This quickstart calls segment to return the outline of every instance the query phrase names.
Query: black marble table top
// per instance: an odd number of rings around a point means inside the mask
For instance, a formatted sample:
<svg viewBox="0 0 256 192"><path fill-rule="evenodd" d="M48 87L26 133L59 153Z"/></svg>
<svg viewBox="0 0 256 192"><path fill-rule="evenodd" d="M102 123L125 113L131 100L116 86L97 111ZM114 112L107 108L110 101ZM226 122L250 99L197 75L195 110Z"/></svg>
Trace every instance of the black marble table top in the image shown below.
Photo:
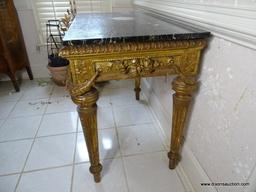
<svg viewBox="0 0 256 192"><path fill-rule="evenodd" d="M186 40L193 39L206 38L210 36L210 33L196 28L193 28L179 24L176 22L169 21L167 22L145 13L135 12L127 12L123 13L101 13L79 14L77 15L63 39L64 44L70 42L77 44L88 44L94 42L120 42L143 41L176 40Z"/></svg>

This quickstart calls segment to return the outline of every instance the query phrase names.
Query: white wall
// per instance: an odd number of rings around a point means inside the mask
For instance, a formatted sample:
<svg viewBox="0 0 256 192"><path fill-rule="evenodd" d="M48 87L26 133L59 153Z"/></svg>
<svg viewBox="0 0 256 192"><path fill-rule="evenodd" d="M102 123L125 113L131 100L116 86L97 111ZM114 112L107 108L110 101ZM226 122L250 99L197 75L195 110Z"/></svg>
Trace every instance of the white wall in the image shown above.
<svg viewBox="0 0 256 192"><path fill-rule="evenodd" d="M38 36L37 28L35 18L33 14L32 6L31 4L32 0L14 0L14 3L18 12L19 17L23 33L26 46L31 66L33 73L35 78L42 78L49 77L49 73L46 67L48 62L47 56L46 47L42 46L39 47ZM112 3L113 7L113 11L118 11L131 10L132 8L132 0L113 0ZM23 72L23 78L28 78L28 77L25 72L24 74ZM2 75L0 78L1 79Z"/></svg>
<svg viewBox="0 0 256 192"><path fill-rule="evenodd" d="M192 115L188 129L187 137L183 154L184 159L180 162L183 168L190 180L196 192L206 192L210 191L229 192L240 192L245 190L245 188L239 187L224 187L208 188L200 186L200 182L206 181L217 182L250 182L250 187L246 189L251 192L256 192L256 141L255 137L256 133L256 86L255 82L256 72L256 52L254 43L248 44L248 38L255 40L256 31L246 38L242 37L237 34L233 36L230 28L226 31L221 30L223 26L219 25L210 25L215 20L204 21L213 13L202 10L198 10L198 6L204 4L204 9L208 10L212 8L210 4L218 5L218 8L224 7L234 11L243 10L252 10L256 8L256 1L234 0L217 0L213 1L203 0L188 0L184 1L165 0L160 5L158 0L136 0L135 4L139 5L149 10L158 12L167 16L173 16L178 20L189 23L189 16L182 17L180 11L176 14L175 10L180 10L180 5L192 12L191 24L198 25L213 32L214 36L210 41L208 47L204 53L200 78L201 85L196 97ZM171 83L172 78L160 77L158 78L148 78L143 84L143 88L160 123L167 143L169 143L172 111ZM251 21L250 26L255 28L256 24L256 19L244 19L245 23ZM233 19L239 15L233 17L229 17L230 21L225 24L227 25L233 23ZM186 2L186 4L173 4L173 2ZM218 13L217 15L221 16L224 21L227 17ZM248 17L256 18L256 12ZM200 23L200 16L204 16ZM168 8L167 3L172 6ZM245 12L241 13L246 17ZM243 29L246 31L250 27ZM165 2L165 6L161 7Z"/></svg>
<svg viewBox="0 0 256 192"><path fill-rule="evenodd" d="M39 43L40 45L39 41L37 28L35 19L32 8L31 1L29 0L14 0L14 3L18 13L21 26L27 51L34 78L41 78L50 77L48 71L46 67L48 63L46 48L46 47L41 46L40 48ZM29 78L28 77L25 71L22 76L25 79Z"/></svg>
<svg viewBox="0 0 256 192"><path fill-rule="evenodd" d="M128 11L132 10L133 6L133 0L112 0L113 10L114 11L118 11L116 12L121 11Z"/></svg>

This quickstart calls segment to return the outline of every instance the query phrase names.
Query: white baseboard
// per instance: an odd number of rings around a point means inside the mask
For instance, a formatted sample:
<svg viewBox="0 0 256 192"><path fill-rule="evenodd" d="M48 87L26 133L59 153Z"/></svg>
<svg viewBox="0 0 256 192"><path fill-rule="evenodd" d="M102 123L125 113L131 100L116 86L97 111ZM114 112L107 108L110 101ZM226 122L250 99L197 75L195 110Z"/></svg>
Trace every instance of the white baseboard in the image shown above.
<svg viewBox="0 0 256 192"><path fill-rule="evenodd" d="M178 166L177 165L176 171L184 185L186 192L217 192L216 188L212 187L213 186L201 187L201 183L211 183L211 181L203 169L191 150L185 143L183 147L182 154L182 159ZM148 101L150 109L157 125L158 130L160 134L159 134L164 142L166 148L169 149L169 144L170 136L166 134L164 127L170 127L171 123L171 114L168 114L164 109L159 99L155 94L152 89L152 88L146 79L142 79L141 87L145 96Z"/></svg>
<svg viewBox="0 0 256 192"><path fill-rule="evenodd" d="M183 169L191 184L192 185L195 192L217 192L216 188L212 186L201 186L201 183L212 183L212 182L198 161L189 147L185 144L182 150L182 159L180 163L180 167Z"/></svg>
<svg viewBox="0 0 256 192"><path fill-rule="evenodd" d="M256 181L255 183L256 179L256 165L255 165L253 170L252 171L251 175L250 176L247 181L250 185L249 186L246 191L247 192L256 192Z"/></svg>

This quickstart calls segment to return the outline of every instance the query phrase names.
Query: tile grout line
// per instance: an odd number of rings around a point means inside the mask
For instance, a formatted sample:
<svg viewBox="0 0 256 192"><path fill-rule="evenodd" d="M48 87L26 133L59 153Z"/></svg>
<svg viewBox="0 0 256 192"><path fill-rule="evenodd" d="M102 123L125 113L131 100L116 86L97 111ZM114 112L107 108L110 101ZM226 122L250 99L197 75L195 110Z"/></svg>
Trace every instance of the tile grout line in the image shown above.
<svg viewBox="0 0 256 192"><path fill-rule="evenodd" d="M7 121L7 119L8 121L12 113L16 107L18 103L24 95L26 93L24 92L23 92L21 97L16 101L14 102L16 102L11 110L7 116L4 120L5 121L1 124L0 129L1 130L4 125ZM22 174L18 172L17 174L19 174L19 176L18 180L20 179L21 175ZM15 186L15 190L13 191L16 191L16 187L18 183L18 181L17 182ZM8 174L11 175L15 175L13 174Z"/></svg>
<svg viewBox="0 0 256 192"><path fill-rule="evenodd" d="M101 161L108 160L121 159L123 157L132 157L145 155L150 154L163 152L167 152L164 150L160 151L156 151L143 153L133 154L121 156L121 155L117 157L112 157L101 159L100 159ZM57 166L48 167L36 169L24 171L22 173L31 173L35 172L48 170L60 168L67 167L69 167L73 165L73 162L72 164L68 164ZM16 172L12 173L0 175L0 177L2 177L14 175L20 174L21 172ZM74 165L78 165L91 163L88 161L82 161L80 162L75 162Z"/></svg>
<svg viewBox="0 0 256 192"><path fill-rule="evenodd" d="M11 114L14 110L19 102L28 102L29 100L30 99L26 100L22 100L22 99L25 94L26 90L24 91L22 91L22 95L20 97L16 102L13 108L10 112L6 119L4 120L14 119L28 117L41 116L44 114L39 115L41 114L34 115L30 115L24 116L20 115L22 116L15 116L10 118ZM35 99L35 98L32 100L46 100L50 101L49 100L51 93L50 93L48 98L39 98ZM53 90L53 86L51 91L52 92Z"/></svg>
<svg viewBox="0 0 256 192"><path fill-rule="evenodd" d="M140 123L141 122L134 124L123 125L117 126L117 129L121 129L135 126L140 125L138 126L143 125L151 125L149 124L154 125L154 124L153 120L152 122L146 122L142 123L144 122Z"/></svg>
<svg viewBox="0 0 256 192"><path fill-rule="evenodd" d="M163 147L167 153L168 153L170 149L169 145L168 147L164 140L165 136L163 132L160 130L160 126L161 126L159 121L156 115L153 110L153 108L148 106L147 109L150 112L153 119L153 123L156 128L156 130L161 140L161 145L162 143ZM179 179L185 191L186 189L185 185L184 183L180 176L180 175L177 170L178 169L174 169L175 173ZM148 101L148 99L145 94L145 97ZM172 127L169 128L172 129ZM169 141L170 143L170 140Z"/></svg>
<svg viewBox="0 0 256 192"><path fill-rule="evenodd" d="M77 146L78 130L78 124L80 119L79 118L79 114L77 117L76 130L75 141L74 152L73 157L72 168L71 179L70 188L70 192L74 191L73 190L73 185L75 170L75 166L76 152Z"/></svg>
<svg viewBox="0 0 256 192"><path fill-rule="evenodd" d="M52 98L54 89L57 86L55 85L50 85L51 89L49 93L49 97L47 98L35 98L33 99L38 101L47 100L46 106L47 105L45 110L44 110L43 114L29 115L22 116L24 115L22 115L11 117L12 112L14 111L16 107L19 102L27 102L31 101L29 99L25 100L22 100L23 96L25 95L25 91L22 91L22 95L20 96L18 100L11 102L16 102L6 118L0 120L3 120L3 122L0 127L0 131L7 121L11 119L19 119L24 118L37 117L41 116L54 114L65 113L72 112L70 111L58 112L50 113L46 113L49 103L50 99ZM4 140L0 141L0 144L3 143L19 141L29 140L33 139L33 137L29 137L27 138L20 138L16 139ZM69 134L70 133L76 133L74 132L66 132L68 133L56 134L41 136L37 137L37 138L53 136ZM40 124L41 126L41 121Z"/></svg>
<svg viewBox="0 0 256 192"><path fill-rule="evenodd" d="M22 174L27 173L31 173L40 171L44 171L49 170L61 168L68 167L72 166L72 164L64 164L66 165L55 166L43 168L36 169L24 171L23 170ZM19 174L22 172L19 172L17 173L5 175L1 175L0 177L8 176L9 175Z"/></svg>
<svg viewBox="0 0 256 192"><path fill-rule="evenodd" d="M167 145L166 147L164 140L164 137L159 129L158 121L159 121L156 116L155 113L154 113L152 108L148 105L145 107L147 111L148 111L150 115L152 120L152 124L154 125L154 131L155 129L161 141L161 144L163 148L164 149L168 151L170 149L167 149ZM148 103L148 99L144 93L142 93L147 101ZM171 127L170 128L171 130Z"/></svg>
<svg viewBox="0 0 256 192"><path fill-rule="evenodd" d="M9 117L11 116L11 115L14 110L19 102L22 101L22 97L24 96L25 92L26 91L22 91L22 93L20 97L16 101L12 101L12 102L16 102L11 110L5 119L3 119L3 123L1 124L0 129L1 130L5 123L10 119L13 119ZM13 173L1 175L0 176L1 177L13 175L20 174L21 176L21 172L16 172L14 173ZM15 141L29 140L33 139L31 138L32 139L28 139L14 140ZM5 142L0 142L0 144L3 143L10 142L12 141L3 141ZM23 118L21 117L14 117L14 119L19 118ZM16 190L16 185L15 187L15 192ZM39 116L43 116L41 115L36 115ZM41 124L41 120L42 120L41 118L40 122ZM27 160L26 158L25 162ZM13 91L12 89L11 91ZM19 177L20 179L20 176Z"/></svg>
<svg viewBox="0 0 256 192"><path fill-rule="evenodd" d="M15 186L14 192L16 192L18 187L20 183L21 178L24 172L25 167L26 165L31 152L36 139L36 137L38 133L40 128L45 115L45 113L48 107L48 104L47 105L45 108L40 121L39 125L34 137L28 153L22 169L19 176L18 180ZM52 88L49 98L47 100L49 103L49 101L51 97L51 93L53 92L53 88Z"/></svg>
<svg viewBox="0 0 256 192"><path fill-rule="evenodd" d="M75 163L76 148L78 135L80 133L78 130L78 126L79 116L77 116L77 119L76 132L74 132L59 134L44 136L37 137L38 132L40 128L45 115L49 115L46 112L49 105L47 103L47 107L45 108L44 112L41 116L41 118L39 126L36 132L35 137L30 139L31 140L33 139L30 150L28 154L23 168L16 185L15 190L16 191L20 183L21 178L23 173L27 173L39 171L44 170L49 170L57 168L65 167L69 167L72 166L72 174L71 179L70 192L72 192L73 188L74 177L75 169L75 165L82 164L84 164L91 163L87 161ZM75 134L73 133L77 134L75 136L75 147L73 156L73 160L72 164L70 164L59 166L40 169L28 171L24 171L26 165L36 139L39 138L62 135L71 134ZM150 152L142 153L126 155L123 155L121 150L119 137L118 132L118 128L116 123L116 119L114 113L114 109L115 105L114 105L110 102L111 111L113 116L114 123L114 127L101 129L100 130L110 129L114 129L116 132L116 134L118 145L120 152L120 157L106 158L100 160L102 161L105 159L119 159L122 161L122 165L124 172L124 177L126 185L128 192L129 192L128 179L126 171L124 159L125 157L134 156L138 156L150 153L154 153L163 151L167 151L165 150L156 151ZM154 121L147 123L139 123L142 124L151 124L155 125L155 121L154 117L152 118ZM135 124L133 125L129 125L121 126L122 129L122 127L126 127L138 125L139 124ZM49 95L48 101L52 98L52 94ZM124 105L127 106L132 106L136 104L131 104L129 105ZM14 173L13 174L9 174L9 175L20 174L18 173ZM149 110L150 110L148 106L144 106ZM53 92L55 86L53 86L52 91ZM18 102L17 100L17 102L13 109L15 108ZM62 112L54 112L57 113L64 113ZM163 145L162 137L161 139L161 140ZM9 116L12 113L10 112ZM27 140L29 139L25 139L23 140ZM5 176L7 175L3 175L1 176Z"/></svg>
<svg viewBox="0 0 256 192"><path fill-rule="evenodd" d="M16 184L14 192L16 192L21 179L21 177L23 173L28 160L29 156L31 152L35 141L35 137L34 137L28 153L22 169L19 176L18 180ZM39 129L43 118L43 115L40 121L40 124L37 130L37 133Z"/></svg>
<svg viewBox="0 0 256 192"><path fill-rule="evenodd" d="M38 138L45 137L55 136L60 135L73 134L77 132L73 132L61 134L52 135L37 137L38 131L40 129L42 121L43 121L45 113L46 114L47 114L46 112L48 105L46 107L43 113L39 115L20 116L11 117L12 112L14 111L16 107L19 102L27 102L30 100L22 100L23 97L25 93L25 91L22 91L22 93L20 97L16 101L12 101L13 103L15 102L14 106L8 114L6 118L0 120L3 120L3 123L1 124L0 131L2 127L6 122L7 120L11 119L15 119L27 117L34 117L39 116L41 117L39 125L34 137L28 138L16 139L12 140L8 140L0 142L0 144L3 143L20 141L33 140L29 150L28 154L21 172L17 172L6 174L0 175L0 177L4 177L7 176L20 174L15 189L16 192L18 184L20 181L21 175L24 173L34 172L36 171L52 169L60 167L64 167L69 166L71 165L67 165L54 167L43 169L32 170L28 171L24 171L25 166L27 162L28 158L34 144L34 140ZM48 98L44 98L36 99L34 100L46 100L49 102L50 99L54 90L55 85L53 85L49 94L49 96Z"/></svg>
<svg viewBox="0 0 256 192"><path fill-rule="evenodd" d="M121 156L125 157L132 157L137 156L150 154L164 152L168 152L165 150L157 150L153 151L147 152L138 153L123 155Z"/></svg>
<svg viewBox="0 0 256 192"><path fill-rule="evenodd" d="M116 134L118 145L120 152L120 156L122 163L122 167L124 172L125 182L127 190L127 192L129 192L130 191L128 183L128 179L125 167L123 156L120 143L118 131L117 126L116 119L114 113L114 107L112 103L111 104L112 115L113 117L114 123Z"/></svg>
<svg viewBox="0 0 256 192"><path fill-rule="evenodd" d="M131 104L123 105L113 105L112 103L112 111L115 125L117 137L119 145L120 147L120 142L118 132L118 128L122 128L127 127L139 125L145 125L152 124L157 132L159 134L155 127L156 126L154 117L153 116L151 113L152 113L149 108L148 106L144 106L144 107L151 117L151 120L153 121L150 122L135 124L120 126L119 125L117 129L116 121L114 113L114 107L132 106L133 106L137 105L132 103ZM159 137L161 141L161 145L163 146L163 150L156 151L150 152L141 153L135 154L123 155L121 150L121 146L120 149L121 157L122 161L122 165L124 170L124 174L126 182L126 184L128 192L130 191L128 183L127 171L125 165L124 159L125 157L134 156L138 156L148 154L160 152L166 152L163 142L162 138L159 135ZM141 95L143 94L144 97L147 101L147 99L142 92Z"/></svg>
<svg viewBox="0 0 256 192"><path fill-rule="evenodd" d="M74 132L68 132L64 133L54 134L42 136L35 137L37 138L35 139L44 138L58 136L60 136L72 134L76 133L76 131L72 131ZM3 143L13 142L20 141L32 140L34 137L30 137L28 138L24 138L16 139L8 140L0 141L0 144ZM42 116L41 114L40 116Z"/></svg>
<svg viewBox="0 0 256 192"><path fill-rule="evenodd" d="M1 124L0 129L1 130L4 125L7 121L7 119L8 121L10 117L12 112L13 112L16 107L18 103L21 99L23 96L25 92L23 92L19 99L15 101L12 102L16 102L13 107L9 113L6 118L3 119L3 123Z"/></svg>
<svg viewBox="0 0 256 192"><path fill-rule="evenodd" d="M21 173L19 172L12 172L14 173L9 173L1 175L0 174L0 179L2 177L16 175Z"/></svg>
<svg viewBox="0 0 256 192"><path fill-rule="evenodd" d="M160 150L156 151L149 152L139 153L126 155L122 155L115 157L117 156L113 157L103 158L102 160L100 157L100 161L109 160L117 159L121 159L121 157L132 157L144 155L150 154L164 152L168 152L165 150ZM90 163L90 161L83 161L74 163L76 165L87 163Z"/></svg>
<svg viewBox="0 0 256 192"><path fill-rule="evenodd" d="M69 167L73 165L73 162L72 164L68 164L57 166L48 167L37 169L30 170L24 171L23 172L24 173L31 173L35 172L48 170L60 168L67 167ZM2 177L14 175L20 174L22 172L15 172L13 173L12 173L0 175L0 177ZM80 162L74 163L74 165L78 165L91 163L88 161L84 161ZM100 159L102 160L106 160L119 159L122 157L120 156L120 157L108 158Z"/></svg>
<svg viewBox="0 0 256 192"><path fill-rule="evenodd" d="M71 134L78 133L83 133L83 131L81 131L77 130L77 131L68 132L52 134L48 135L36 136L36 138L44 138L48 137L59 136ZM135 124L131 124L125 125L117 126L118 128L117 129L122 129L138 125L150 125L150 124L154 125L156 124L152 121L153 122L148 122ZM21 141L31 140L35 137L28 137L26 138L19 138L15 139L5 140L0 141L0 145L2 143L12 142ZM108 127L97 129L100 131L115 129L116 129L114 125L113 127ZM34 117L42 117L43 115L29 115L31 116L26 116L25 118ZM16 118L10 118L12 119L23 118L25 117L14 117ZM0 131L2 127L1 125L0 129ZM5 121L4 122L2 125L4 125ZM48 115L47 113L44 115ZM7 118L6 120L8 120Z"/></svg>

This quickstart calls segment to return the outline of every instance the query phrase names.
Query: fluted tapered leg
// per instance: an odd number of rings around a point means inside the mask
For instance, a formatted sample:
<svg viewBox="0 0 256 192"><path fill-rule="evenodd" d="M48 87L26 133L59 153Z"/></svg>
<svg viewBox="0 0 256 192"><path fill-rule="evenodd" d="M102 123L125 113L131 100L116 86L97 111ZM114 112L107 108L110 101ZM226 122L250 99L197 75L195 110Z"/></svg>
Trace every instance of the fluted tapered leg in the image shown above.
<svg viewBox="0 0 256 192"><path fill-rule="evenodd" d="M101 178L101 177L100 173L102 169L102 165L100 164L99 157L98 135L97 126L97 107L96 102L98 99L98 93L97 89L93 88L91 88L91 90L83 95L72 98L74 102L78 105L78 108L77 108L82 126L85 139L88 150L91 167L90 165L90 172L93 174L95 182L100 182Z"/></svg>
<svg viewBox="0 0 256 192"><path fill-rule="evenodd" d="M140 92L141 90L140 86L140 82L141 78L140 77L136 77L138 78L135 78L135 88L134 88L136 100L140 100Z"/></svg>
<svg viewBox="0 0 256 192"><path fill-rule="evenodd" d="M186 125L186 119L188 118L188 114L189 108L192 98L192 93L196 90L197 86L197 84L196 80L192 77L178 77L172 82L173 90L176 92L173 96L173 109L172 126L171 143L170 152L168 153L169 161L169 167L170 169L174 169L177 165L180 159L180 152L183 138L185 123Z"/></svg>

